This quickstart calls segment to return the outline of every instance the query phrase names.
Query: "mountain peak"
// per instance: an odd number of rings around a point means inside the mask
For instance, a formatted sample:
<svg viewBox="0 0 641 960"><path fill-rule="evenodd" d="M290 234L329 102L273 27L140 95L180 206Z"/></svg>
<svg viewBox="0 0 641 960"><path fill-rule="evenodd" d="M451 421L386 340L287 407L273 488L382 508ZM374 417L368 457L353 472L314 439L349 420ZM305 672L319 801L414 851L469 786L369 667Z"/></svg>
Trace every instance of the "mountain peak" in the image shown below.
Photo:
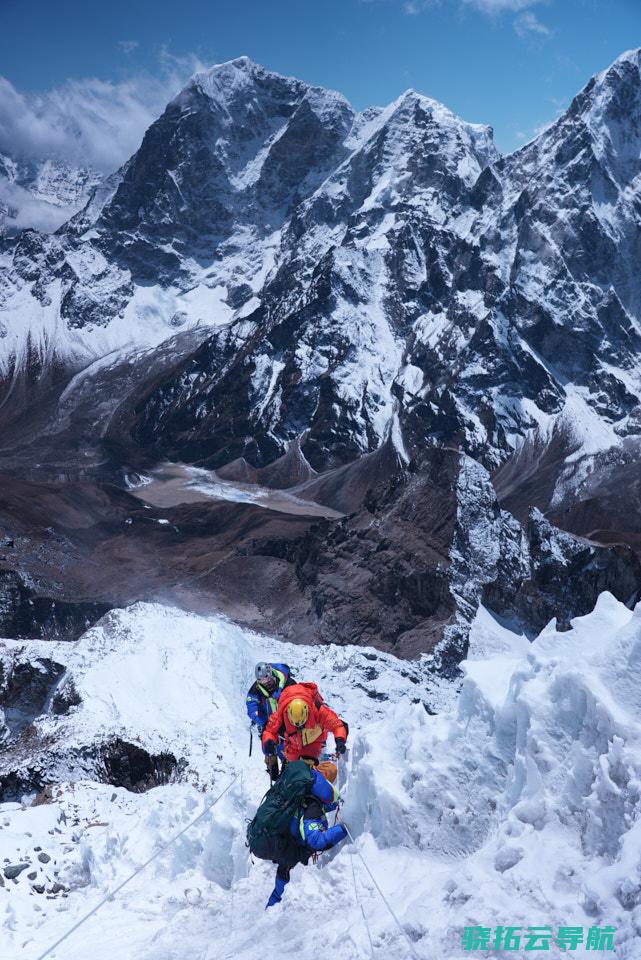
<svg viewBox="0 0 641 960"><path fill-rule="evenodd" d="M389 107L390 112L394 113L408 106L417 106L430 116L442 126L449 126L453 125L462 127L472 131L477 135L492 138L492 129L489 125L474 123L465 120L439 101L429 96L416 91L412 88L408 88Z"/></svg>
<svg viewBox="0 0 641 960"><path fill-rule="evenodd" d="M623 86L627 87L630 83L641 88L641 48L625 51L607 67L593 76L579 93L574 100L580 102L587 96L597 99L600 94L611 95Z"/></svg>
<svg viewBox="0 0 641 960"><path fill-rule="evenodd" d="M565 163L572 162L589 143L590 150L600 161L608 157L608 164L624 165L623 180L636 176L641 140L641 48L625 51L606 68L592 76L572 100L566 111L542 130L538 136L512 155L516 157L538 154L544 163L548 152L561 150L556 159L563 157Z"/></svg>
<svg viewBox="0 0 641 960"><path fill-rule="evenodd" d="M195 77L206 76L220 76L231 75L235 73L244 73L252 76L258 72L263 73L270 73L263 66L255 62L248 55L241 55L241 56L215 64L196 74Z"/></svg>
<svg viewBox="0 0 641 960"><path fill-rule="evenodd" d="M607 74L615 67L620 64L627 63L632 63L638 67L641 67L641 47L639 48L635 48L624 52L620 55L611 63L609 67L602 71L602 74Z"/></svg>
<svg viewBox="0 0 641 960"><path fill-rule="evenodd" d="M301 80L272 71L257 63L244 54L239 57L213 66L194 75L186 89L196 89L212 100L226 103L248 101L251 93L258 93L260 97L267 96L289 103L306 98L314 110L322 116L329 109L353 111L347 99L340 92L309 84Z"/></svg>
<svg viewBox="0 0 641 960"><path fill-rule="evenodd" d="M197 88L210 97L216 99L223 95L228 95L245 90L258 79L272 78L281 82L286 79L280 75L269 71L246 56L243 56L215 65L194 75L188 86ZM289 78L289 84L302 85L299 81Z"/></svg>

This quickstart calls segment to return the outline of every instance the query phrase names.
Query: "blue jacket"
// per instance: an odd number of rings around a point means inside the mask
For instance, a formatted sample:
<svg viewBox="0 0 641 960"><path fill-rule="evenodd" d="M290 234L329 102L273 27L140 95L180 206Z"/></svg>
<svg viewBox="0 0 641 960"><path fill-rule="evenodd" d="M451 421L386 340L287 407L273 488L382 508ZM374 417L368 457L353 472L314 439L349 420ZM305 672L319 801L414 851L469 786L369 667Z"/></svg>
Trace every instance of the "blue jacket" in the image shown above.
<svg viewBox="0 0 641 960"><path fill-rule="evenodd" d="M311 796L320 802L324 812L321 816L307 816L305 810L300 817L294 816L290 821L289 830L292 836L301 844L310 848L314 851L321 851L331 848L347 836L344 825L338 823L330 827L324 813L329 812L337 808L339 797L339 790L314 769L312 772L315 779L310 791ZM318 810L318 803L313 806Z"/></svg>
<svg viewBox="0 0 641 960"><path fill-rule="evenodd" d="M271 663L270 665L278 681L278 686L271 694L256 681L249 689L246 699L246 708L249 719L260 727L264 727L269 717L277 708L278 700L284 687L296 682L291 676L290 668L287 664Z"/></svg>
<svg viewBox="0 0 641 960"><path fill-rule="evenodd" d="M291 834L300 845L311 851L322 851L333 847L347 836L347 829L339 822L330 828L324 814L337 808L339 796L338 789L314 769L312 770L314 781L310 790L311 800L307 810L299 817L295 816L291 818L289 828ZM267 902L265 909L280 903L286 886L289 881L289 868L285 877L279 875L280 867L275 880L275 886ZM311 816L312 810L316 815Z"/></svg>

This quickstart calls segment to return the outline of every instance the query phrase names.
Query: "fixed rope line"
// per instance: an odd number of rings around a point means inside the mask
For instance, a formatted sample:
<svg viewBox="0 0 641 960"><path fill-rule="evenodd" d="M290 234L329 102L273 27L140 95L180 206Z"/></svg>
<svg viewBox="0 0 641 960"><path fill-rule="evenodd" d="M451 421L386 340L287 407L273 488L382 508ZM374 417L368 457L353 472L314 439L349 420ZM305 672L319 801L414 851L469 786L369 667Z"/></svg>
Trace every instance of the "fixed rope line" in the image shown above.
<svg viewBox="0 0 641 960"><path fill-rule="evenodd" d="M352 874L355 897L357 904L360 908L369 941L371 958L374 960L374 949L370 930L364 908L358 894L354 863L353 852L350 857L351 869Z"/></svg>
<svg viewBox="0 0 641 960"><path fill-rule="evenodd" d="M407 932L402 925L399 920L389 902L383 893L362 855L356 846L354 848L381 898L385 904L388 910L395 922L399 930L403 935L407 941L412 955L416 960L420 960L417 954L412 941ZM355 845L355 839L346 824L342 821L344 825L351 842Z"/></svg>
<svg viewBox="0 0 641 960"><path fill-rule="evenodd" d="M234 928L235 906L234 897L235 887L234 878L232 875L232 880L230 890L231 895L230 900L230 939L232 939L234 934ZM240 795L241 816L245 811L244 776L244 769L241 767L239 787Z"/></svg>
<svg viewBox="0 0 641 960"><path fill-rule="evenodd" d="M94 908L85 915L59 939L35 959L43 960L83 924L128 884L134 878L144 870L150 863L171 846L185 833L205 816L211 809L228 791L237 779L239 774L236 774L227 786L203 811L156 851L153 855L140 866L117 887L106 895Z"/></svg>
<svg viewBox="0 0 641 960"><path fill-rule="evenodd" d="M374 948L368 921L361 901L358 892L354 864L353 851L350 856L350 861L353 883L355 899L357 905L360 909L362 915L370 946L370 953L372 960L374 960ZM334 825L338 823L340 819L340 805L342 801L339 799L335 812ZM348 828L343 824L346 830Z"/></svg>

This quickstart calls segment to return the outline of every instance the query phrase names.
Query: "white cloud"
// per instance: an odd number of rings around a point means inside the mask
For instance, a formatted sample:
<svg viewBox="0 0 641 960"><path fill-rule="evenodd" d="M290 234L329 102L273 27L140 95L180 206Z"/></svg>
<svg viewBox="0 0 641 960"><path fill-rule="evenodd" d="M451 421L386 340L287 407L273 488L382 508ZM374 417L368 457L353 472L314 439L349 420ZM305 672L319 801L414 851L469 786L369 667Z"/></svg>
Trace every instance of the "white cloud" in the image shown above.
<svg viewBox="0 0 641 960"><path fill-rule="evenodd" d="M117 82L88 78L69 81L39 95L24 95L0 75L0 153L19 162L20 183L11 182L0 175L0 232L2 232L2 208L9 208L11 215L4 226L13 230L25 227L34 227L46 232L55 230L85 204L86 196L68 191L64 182L60 194L54 189L49 200L38 194L38 187L28 169L36 176L45 160L61 161L73 168L88 168L99 174L112 172L120 167L138 148L147 129L184 85L192 74L204 66L195 56L175 57L163 48L160 53L158 73L139 72ZM136 43L122 40L121 46Z"/></svg>
<svg viewBox="0 0 641 960"><path fill-rule="evenodd" d="M516 31L519 36L524 37L530 34L547 37L551 35L551 30L543 23L538 19L534 13L530 11L526 11L519 16L515 21L514 26Z"/></svg>
<svg viewBox="0 0 641 960"><path fill-rule="evenodd" d="M138 147L147 128L160 114L169 100L182 88L189 76L203 66L195 57L176 58L162 50L159 74L139 73L117 82L90 78L69 81L40 95L23 95L7 79L0 76L0 153L33 160L60 159L76 166L89 166L100 171L111 172L119 167Z"/></svg>
<svg viewBox="0 0 641 960"><path fill-rule="evenodd" d="M542 1L540 0L464 0L465 3L476 8L485 13L490 14L496 14L507 11L516 12L524 10Z"/></svg>
<svg viewBox="0 0 641 960"><path fill-rule="evenodd" d="M551 31L529 9L535 6L550 0L403 0L403 9L406 14L413 16L417 15L425 10L441 5L445 2L449 2L451 6L457 4L464 7L472 8L484 14L494 17L504 13L520 14L515 21L515 29L520 36L524 36L528 33L537 33L541 35L548 35Z"/></svg>
<svg viewBox="0 0 641 960"><path fill-rule="evenodd" d="M130 54L140 46L139 42L135 40L120 40L118 43L119 48L126 54Z"/></svg>
<svg viewBox="0 0 641 960"><path fill-rule="evenodd" d="M25 228L34 228L43 232L53 232L71 217L84 205L82 200L77 203L64 206L58 206L41 199L19 185L0 178L0 226L2 221L2 210L3 204L13 212L7 221L7 225L13 231Z"/></svg>
<svg viewBox="0 0 641 960"><path fill-rule="evenodd" d="M549 0L449 0L450 4L459 3L459 9L466 7L497 19L502 14L516 14L513 23L517 35L522 38L536 36L540 38L550 36L552 32L536 15L530 8L539 4L549 2ZM444 0L403 0L403 10L406 15L416 16L426 10L437 6L441 6Z"/></svg>

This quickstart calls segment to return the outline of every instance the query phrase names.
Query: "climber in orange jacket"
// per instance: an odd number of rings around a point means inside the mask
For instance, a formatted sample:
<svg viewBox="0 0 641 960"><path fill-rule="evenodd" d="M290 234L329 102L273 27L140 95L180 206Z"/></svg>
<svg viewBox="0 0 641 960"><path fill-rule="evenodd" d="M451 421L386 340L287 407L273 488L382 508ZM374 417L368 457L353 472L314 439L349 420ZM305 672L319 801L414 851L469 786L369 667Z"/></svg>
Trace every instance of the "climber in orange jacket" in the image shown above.
<svg viewBox="0 0 641 960"><path fill-rule="evenodd" d="M324 702L318 691L317 685L313 683L298 683L284 688L278 701L278 707L269 718L262 735L262 748L267 759L274 756L279 738L284 738L284 755L287 761L293 761L303 758L318 759L325 746L328 732L333 733L336 746L336 754L345 753L348 730L347 726Z"/></svg>

